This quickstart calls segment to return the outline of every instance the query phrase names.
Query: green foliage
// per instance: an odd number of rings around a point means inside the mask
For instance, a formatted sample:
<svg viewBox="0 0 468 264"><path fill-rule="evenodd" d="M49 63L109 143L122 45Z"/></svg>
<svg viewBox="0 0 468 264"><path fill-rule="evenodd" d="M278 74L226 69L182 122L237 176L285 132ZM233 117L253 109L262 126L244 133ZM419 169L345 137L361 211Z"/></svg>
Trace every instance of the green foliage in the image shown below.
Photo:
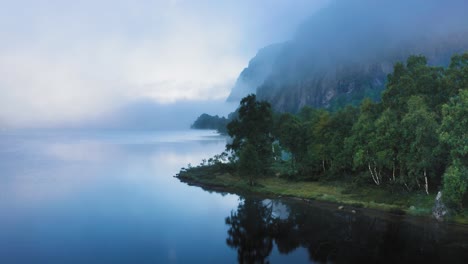
<svg viewBox="0 0 468 264"><path fill-rule="evenodd" d="M280 144L291 154L291 163L292 169L294 172L297 168L297 164L301 165L306 156L307 150L305 129L303 124L299 118L290 114L286 113L287 114L282 114L276 122L275 136L279 139Z"/></svg>
<svg viewBox="0 0 468 264"><path fill-rule="evenodd" d="M250 185L253 186L254 184L254 178L261 173L262 164L260 162L257 151L253 145L248 143L243 146L240 152L238 164L238 169L241 176L247 177Z"/></svg>
<svg viewBox="0 0 468 264"><path fill-rule="evenodd" d="M374 183L380 185L382 180L381 171L381 167L376 161L376 155L378 151L378 147L376 144L376 131L375 122L377 119L380 111L379 106L373 103L369 100L364 100L362 104L361 104L359 117L352 127L352 134L346 141L348 148L352 149L354 154L353 159L354 169L367 169Z"/></svg>
<svg viewBox="0 0 468 264"><path fill-rule="evenodd" d="M445 85L446 81L444 78L445 74L445 70L440 67L436 67L428 66L426 58L422 56L412 56L408 58L406 65L399 63L395 64L393 73L388 76L387 88L382 92L382 103L385 108L389 108L393 111L400 117L408 111L407 102L411 96L418 96L423 97L430 109L437 110L450 93L448 93Z"/></svg>
<svg viewBox="0 0 468 264"><path fill-rule="evenodd" d="M468 128L468 89L460 90L458 95L452 98L449 103L443 105L442 109L443 119L439 130L440 134L440 140L449 147L452 158L464 161L464 165L468 167L468 138L467 134Z"/></svg>
<svg viewBox="0 0 468 264"><path fill-rule="evenodd" d="M352 175L351 181L359 187L369 183L384 188L390 185L392 192L422 190L428 191L443 184L444 200L453 207L460 209L466 196L468 159L468 53L463 55L455 55L449 67L445 68L428 66L426 58L419 56L412 56L404 63L395 64L393 73L388 76L387 88L382 95L382 102L374 102L369 99L363 100L359 108L350 106L333 112L305 107L296 115L286 113L273 116L270 105L265 102L257 102L255 95L250 95L242 99L237 117L226 126L233 141L226 148L232 152L231 161L235 161L240 175L248 177L250 185L254 185L255 176L269 173L269 168L273 168L275 175L286 176L295 180L332 180L345 181L348 175ZM279 157L283 150L291 157L289 165ZM272 167L273 155L274 150L276 163Z"/></svg>
<svg viewBox="0 0 468 264"><path fill-rule="evenodd" d="M447 205L457 210L461 210L463 200L466 194L468 183L468 139L467 135L468 125L468 89L459 90L459 94L451 98L449 103L443 105L442 110L443 119L439 130L440 140L448 147L452 161L452 165L448 168L443 177L443 198ZM454 81L466 84L466 80L459 79ZM465 66L467 64L468 58L465 58ZM455 62L452 62L452 67ZM461 58L455 57L459 60Z"/></svg>
<svg viewBox="0 0 468 264"><path fill-rule="evenodd" d="M335 177L346 173L350 171L353 163L352 154L352 150L345 147L345 140L351 136L352 128L358 117L358 109L351 106L349 106L332 114L328 123L326 134L327 134L327 139L326 144L328 150L328 154L330 158L330 172L327 176Z"/></svg>
<svg viewBox="0 0 468 264"><path fill-rule="evenodd" d="M446 204L448 206L456 210L461 210L463 206L462 203L463 199L466 194L468 183L468 169L462 165L460 161L456 161L450 166L449 166L443 177L443 200Z"/></svg>
<svg viewBox="0 0 468 264"><path fill-rule="evenodd" d="M396 173L399 151L400 153L401 131L399 121L397 116L395 112L391 111L390 109L386 109L375 122L375 126L376 132L374 142L376 149L376 162L381 168L389 179L394 182L396 181Z"/></svg>
<svg viewBox="0 0 468 264"><path fill-rule="evenodd" d="M201 115L196 119L196 120L191 126L191 128L198 129L211 129L216 130L220 133L224 134L227 133L227 128L226 128L229 121L229 120L224 117L219 117L218 115L214 116L209 115L205 113Z"/></svg>
<svg viewBox="0 0 468 264"><path fill-rule="evenodd" d="M432 171L433 166L435 159L435 153L438 143L438 137L436 132L438 125L435 119L435 115L429 111L422 97L416 96L412 96L408 101L408 112L403 118L401 122L402 134L402 141L400 161L406 169L406 174L401 175L403 182L410 186L419 185L419 181L424 179L429 171Z"/></svg>
<svg viewBox="0 0 468 264"><path fill-rule="evenodd" d="M447 101L449 98L455 96L458 91L468 89L468 53L461 55L453 55L449 68L447 69L445 81L445 89L447 96L443 98Z"/></svg>
<svg viewBox="0 0 468 264"><path fill-rule="evenodd" d="M273 129L273 116L271 106L266 102L258 102L255 95L249 95L241 100L238 112L238 118L231 121L228 125L228 133L232 138L232 143L227 145L227 149L233 152L233 155L240 158L246 147L249 147L249 154L253 151L258 159L256 163L258 167L258 172L262 174L266 174L267 170L273 159L272 145L273 141L272 133Z"/></svg>

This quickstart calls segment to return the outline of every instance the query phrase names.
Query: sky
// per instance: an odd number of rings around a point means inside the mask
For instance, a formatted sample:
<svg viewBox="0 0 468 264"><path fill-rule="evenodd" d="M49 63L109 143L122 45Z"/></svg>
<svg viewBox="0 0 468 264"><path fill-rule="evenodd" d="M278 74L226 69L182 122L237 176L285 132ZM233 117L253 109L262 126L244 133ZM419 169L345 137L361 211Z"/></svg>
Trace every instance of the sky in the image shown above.
<svg viewBox="0 0 468 264"><path fill-rule="evenodd" d="M89 120L99 120L141 102L175 107L179 104L203 105L200 101L215 102L224 101L239 74L259 49L272 43L287 41L294 33L299 24L315 12L328 4L329 0L165 0L135 0L131 1L109 0L82 0L78 1L52 0L0 0L0 117L0 128L18 127L53 126L70 123L84 123Z"/></svg>

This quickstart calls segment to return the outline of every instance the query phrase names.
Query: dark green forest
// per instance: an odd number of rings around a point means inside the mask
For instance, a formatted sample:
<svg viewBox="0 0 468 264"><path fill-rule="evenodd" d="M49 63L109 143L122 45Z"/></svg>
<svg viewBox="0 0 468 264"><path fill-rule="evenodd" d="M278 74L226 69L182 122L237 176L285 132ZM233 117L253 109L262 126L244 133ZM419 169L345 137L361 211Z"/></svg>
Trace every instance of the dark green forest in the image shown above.
<svg viewBox="0 0 468 264"><path fill-rule="evenodd" d="M232 155L230 164L239 174L247 177L250 184L254 184L256 177L274 175L279 168L286 169L287 179L298 181L351 181L358 185L372 185L376 188L387 188L393 191L420 192L430 193L442 190L444 202L454 210L461 210L467 201L468 169L468 52L463 55L454 55L448 68L429 66L424 56L410 56L405 63L396 63L378 103L366 98L358 107L347 106L335 111L305 107L298 114L284 113L274 113L269 103L256 100L256 95L250 95L242 99L238 113L238 117L228 124L227 129L232 141L226 148Z"/></svg>
<svg viewBox="0 0 468 264"><path fill-rule="evenodd" d="M225 117L220 117L217 115L211 115L204 113L199 116L194 122L191 126L192 129L204 129L217 130L218 133L223 134L227 134L227 125L232 121L237 118L237 112L233 112L229 114L227 118Z"/></svg>
<svg viewBox="0 0 468 264"><path fill-rule="evenodd" d="M203 113L203 114L199 116L191 126L192 129L209 129L216 130L220 133L226 133L226 127L229 122L228 118L223 117L219 117L218 115L214 116L208 115L210 114Z"/></svg>

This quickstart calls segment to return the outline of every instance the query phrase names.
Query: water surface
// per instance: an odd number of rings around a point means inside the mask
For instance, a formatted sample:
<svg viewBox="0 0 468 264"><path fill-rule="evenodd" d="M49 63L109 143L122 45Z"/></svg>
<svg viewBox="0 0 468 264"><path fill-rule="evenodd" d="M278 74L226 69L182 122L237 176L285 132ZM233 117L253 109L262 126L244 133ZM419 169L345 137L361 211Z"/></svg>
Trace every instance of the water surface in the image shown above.
<svg viewBox="0 0 468 264"><path fill-rule="evenodd" d="M210 192L181 183L173 176L189 163L195 165L223 150L227 139L210 131L188 131L119 131L59 132L55 131L1 132L0 137L0 263L216 263L259 262L286 263L335 262L403 262L417 261L455 263L467 260L467 230L464 226L442 225L429 221L419 221L412 218L352 213L348 210L339 211L335 208L279 199L270 200L263 197L240 197L236 195Z"/></svg>

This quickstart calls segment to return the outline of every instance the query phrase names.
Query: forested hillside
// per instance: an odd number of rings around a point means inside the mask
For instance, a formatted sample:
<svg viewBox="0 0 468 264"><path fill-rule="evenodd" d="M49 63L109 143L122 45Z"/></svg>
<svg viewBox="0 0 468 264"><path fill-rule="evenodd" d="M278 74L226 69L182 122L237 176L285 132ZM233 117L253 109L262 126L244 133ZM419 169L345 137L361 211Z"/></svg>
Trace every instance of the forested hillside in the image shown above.
<svg viewBox="0 0 468 264"><path fill-rule="evenodd" d="M385 185L397 185L410 191L423 190L427 193L436 191L443 185L445 201L453 207L461 209L468 182L468 52L461 56L455 54L448 68L428 66L426 57L416 56L409 57L406 64L397 63L388 78L387 88L382 94L382 102L376 103L366 99L358 108L348 107L334 113L328 111L309 108L303 108L298 115L282 114L277 120L274 132L282 147L292 154L291 165L298 177L321 178L335 178L352 177L359 181L370 182L378 186Z"/></svg>
<svg viewBox="0 0 468 264"><path fill-rule="evenodd" d="M251 186L255 185L256 179L275 176L295 181L317 181L350 183L359 188L372 186L376 189L384 189L394 193L415 193L434 194L442 190L444 202L455 211L460 212L467 201L468 169L468 52L463 55L454 55L448 68L429 66L424 56L410 56L405 63L397 63L388 77L388 82L379 103L366 99L357 107L351 106L335 111L305 107L300 110L298 114L282 113L275 113L268 102L258 101L255 95L250 95L242 99L238 112L238 117L228 124L228 132L233 141L227 145L227 150L231 155L227 164L219 160L229 156L227 152L209 160L208 165L219 166L225 171L234 171L238 176L246 178Z"/></svg>

